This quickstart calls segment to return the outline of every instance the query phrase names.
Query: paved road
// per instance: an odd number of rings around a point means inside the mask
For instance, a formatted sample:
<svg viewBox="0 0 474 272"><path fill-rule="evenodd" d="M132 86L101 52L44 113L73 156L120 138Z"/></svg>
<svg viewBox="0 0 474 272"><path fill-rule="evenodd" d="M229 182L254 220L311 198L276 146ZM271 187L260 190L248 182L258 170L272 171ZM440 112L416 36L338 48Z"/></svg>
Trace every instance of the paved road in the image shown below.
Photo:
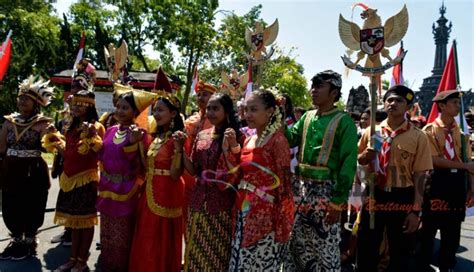
<svg viewBox="0 0 474 272"><path fill-rule="evenodd" d="M62 227L55 226L53 223L54 212L48 212L45 217L45 220L38 237L40 241L38 248L38 256L17 262L11 261L0 261L0 272L23 272L52 271L69 258L70 251L68 247L56 244L52 244L49 242L52 237L59 234L63 231ZM458 251L458 264L455 271L464 272L470 272L474 271L474 217L469 217L463 224L461 238L461 246ZM100 253L95 247L95 243L99 241L98 227L96 227L93 244L91 248L88 264L92 271L97 271L96 266L97 260ZM49 192L47 208L54 208L56 199L59 189L57 180L52 180L52 187ZM0 220L0 250L6 247L9 242L8 232L2 220Z"/></svg>

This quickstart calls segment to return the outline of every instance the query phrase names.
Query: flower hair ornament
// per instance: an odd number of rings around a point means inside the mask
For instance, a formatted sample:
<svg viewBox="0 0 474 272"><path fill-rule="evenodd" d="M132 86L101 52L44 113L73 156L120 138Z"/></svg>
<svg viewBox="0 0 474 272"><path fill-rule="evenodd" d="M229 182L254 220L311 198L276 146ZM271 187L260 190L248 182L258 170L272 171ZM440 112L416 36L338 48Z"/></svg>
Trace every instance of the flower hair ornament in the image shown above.
<svg viewBox="0 0 474 272"><path fill-rule="evenodd" d="M50 80L46 81L39 76L35 76L31 75L26 79L22 81L19 85L19 89L18 96L24 95L29 97L38 103L43 106L48 106L50 103L53 96L54 91L54 87L48 86Z"/></svg>
<svg viewBox="0 0 474 272"><path fill-rule="evenodd" d="M276 101L276 105L279 107L283 107L285 103L285 99L281 94L277 86L276 86L266 89L271 92L274 96Z"/></svg>
<svg viewBox="0 0 474 272"><path fill-rule="evenodd" d="M281 128L282 122L282 114L280 110L280 106L278 100L279 99L275 99L277 104L272 115L261 136L257 138L256 145L257 146L261 146L264 140L267 136L272 135ZM279 100L284 102L284 99L280 96L283 100Z"/></svg>

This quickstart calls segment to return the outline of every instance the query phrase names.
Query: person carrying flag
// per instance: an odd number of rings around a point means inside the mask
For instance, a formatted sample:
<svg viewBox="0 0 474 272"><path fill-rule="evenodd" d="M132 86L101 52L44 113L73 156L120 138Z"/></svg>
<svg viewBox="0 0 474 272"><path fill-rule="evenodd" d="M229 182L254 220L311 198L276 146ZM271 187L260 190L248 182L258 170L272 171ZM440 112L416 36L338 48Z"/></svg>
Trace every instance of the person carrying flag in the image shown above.
<svg viewBox="0 0 474 272"><path fill-rule="evenodd" d="M415 241L414 233L419 227L424 184L427 171L432 170L432 161L427 137L404 117L414 99L414 91L402 85L396 85L389 89L383 97L384 107L389 117L376 127L376 134L381 135L382 143L374 145L375 149L380 149L377 153L369 147L370 130L366 130L359 142L359 151L358 160L361 165L374 166L377 178L374 189L374 199L366 203L361 215L358 237L358 271L370 272L377 271L377 265L380 259L379 252L385 228L386 230L390 259L387 271L408 271L409 258ZM370 227L372 219L374 224L374 228ZM379 136L371 139L376 140Z"/></svg>

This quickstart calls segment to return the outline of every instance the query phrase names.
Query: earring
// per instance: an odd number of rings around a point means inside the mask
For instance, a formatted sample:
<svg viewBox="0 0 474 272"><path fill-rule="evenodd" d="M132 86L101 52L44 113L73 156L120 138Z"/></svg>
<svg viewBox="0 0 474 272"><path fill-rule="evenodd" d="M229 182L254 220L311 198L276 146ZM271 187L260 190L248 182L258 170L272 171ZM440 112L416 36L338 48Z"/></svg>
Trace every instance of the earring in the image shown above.
<svg viewBox="0 0 474 272"><path fill-rule="evenodd" d="M173 130L174 126L174 119L173 119L170 124L169 129L169 130Z"/></svg>

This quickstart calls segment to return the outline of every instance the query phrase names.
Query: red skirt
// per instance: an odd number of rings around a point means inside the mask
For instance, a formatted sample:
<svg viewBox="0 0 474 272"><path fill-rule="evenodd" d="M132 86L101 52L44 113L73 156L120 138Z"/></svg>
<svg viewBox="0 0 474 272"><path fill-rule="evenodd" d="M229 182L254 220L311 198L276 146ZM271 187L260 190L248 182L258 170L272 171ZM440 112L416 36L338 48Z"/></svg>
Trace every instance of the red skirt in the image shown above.
<svg viewBox="0 0 474 272"><path fill-rule="evenodd" d="M182 250L183 220L182 216L175 218L167 218L159 216L151 212L147 203L146 194L142 194L139 201L136 227L131 250L129 266L129 271L146 272L146 271L155 272L181 272Z"/></svg>

